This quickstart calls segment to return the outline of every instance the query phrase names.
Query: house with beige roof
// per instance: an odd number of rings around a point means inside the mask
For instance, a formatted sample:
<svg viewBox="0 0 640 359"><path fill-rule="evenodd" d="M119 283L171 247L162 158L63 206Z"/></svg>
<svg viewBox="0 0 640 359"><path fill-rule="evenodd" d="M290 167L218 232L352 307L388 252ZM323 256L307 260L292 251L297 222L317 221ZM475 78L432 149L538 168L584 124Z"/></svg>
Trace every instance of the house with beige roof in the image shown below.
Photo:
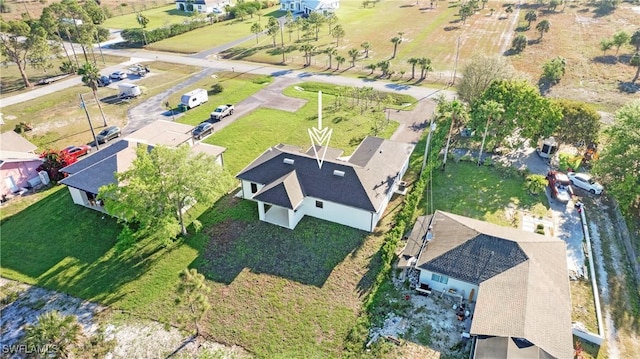
<svg viewBox="0 0 640 359"><path fill-rule="evenodd" d="M19 134L13 131L8 131L0 134L0 177L2 177L2 182L0 182L0 195L6 196L19 191L21 188L30 187L41 183L37 169L43 162L35 152L37 147Z"/></svg>
<svg viewBox="0 0 640 359"><path fill-rule="evenodd" d="M392 197L402 184L402 179L409 165L409 157L413 150L414 145L373 137L366 137L350 157L341 157L343 151L337 149L319 146L310 148L304 153L297 147L280 144L268 149L236 176L242 181L240 196L245 199L257 202L260 220L291 229L306 215L368 231L373 231ZM325 154L323 165L319 167L315 152Z"/></svg>
<svg viewBox="0 0 640 359"><path fill-rule="evenodd" d="M573 358L571 315L571 303L565 243L558 239L516 229L497 225L437 210L434 215L421 217L417 221L400 256L399 267L417 269L420 275L415 289L428 295L435 292L455 295L475 306L469 333L474 342L472 352L473 358L484 359L518 358Z"/></svg>
<svg viewBox="0 0 640 359"><path fill-rule="evenodd" d="M59 170L67 175L60 183L67 185L74 203L80 205L100 211L105 211L98 200L96 202L96 197L101 187L116 182L115 174L128 170L136 158L136 149L140 146L147 146L150 151L154 146L161 145L170 147L189 146L194 153L204 153L215 158L214 164L224 166L223 154L227 148L194 141L191 134L192 126L161 120L153 122L105 148L95 152L76 162Z"/></svg>

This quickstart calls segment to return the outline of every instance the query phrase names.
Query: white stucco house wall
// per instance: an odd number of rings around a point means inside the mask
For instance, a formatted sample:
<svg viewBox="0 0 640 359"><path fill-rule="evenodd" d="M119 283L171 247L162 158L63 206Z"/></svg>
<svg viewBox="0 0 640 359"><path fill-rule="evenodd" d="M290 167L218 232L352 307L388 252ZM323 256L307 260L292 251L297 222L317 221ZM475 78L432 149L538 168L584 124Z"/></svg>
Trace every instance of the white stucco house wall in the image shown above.
<svg viewBox="0 0 640 359"><path fill-rule="evenodd" d="M414 284L417 291L428 295L451 296L461 303L468 302L473 310L467 335L473 339L472 357L477 359L540 358L573 358L573 348L571 314L571 303L565 241L509 227L505 227L437 210L433 215L418 217L398 261L398 267L419 271L418 281Z"/></svg>
<svg viewBox="0 0 640 359"><path fill-rule="evenodd" d="M270 148L240 172L237 176L241 181L241 194L242 198L257 202L260 220L291 229L306 215L345 225L367 231L373 231L398 187L408 167L410 155L414 145L367 136L350 157L340 157L343 151L327 147L327 153L321 169L318 165L313 148L303 153L299 148L281 144ZM318 151L324 151L324 148L318 147Z"/></svg>
<svg viewBox="0 0 640 359"><path fill-rule="evenodd" d="M104 209L100 201L96 200L100 187L117 182L114 174L123 172L129 169L136 157L136 149L140 146L149 146L162 145L171 147L190 146L192 153L204 153L213 157L216 165L224 166L223 154L227 148L202 143L193 140L191 133L193 126L168 121L158 120L134 132L122 139L100 150L95 152L72 164L59 170L68 176L59 182L67 186L74 203L85 207L104 212Z"/></svg>
<svg viewBox="0 0 640 359"><path fill-rule="evenodd" d="M300 13L309 14L312 12L319 12L325 15L331 12L335 12L339 8L340 4L340 0L281 0L280 4L282 10L286 11L290 11L293 13Z"/></svg>

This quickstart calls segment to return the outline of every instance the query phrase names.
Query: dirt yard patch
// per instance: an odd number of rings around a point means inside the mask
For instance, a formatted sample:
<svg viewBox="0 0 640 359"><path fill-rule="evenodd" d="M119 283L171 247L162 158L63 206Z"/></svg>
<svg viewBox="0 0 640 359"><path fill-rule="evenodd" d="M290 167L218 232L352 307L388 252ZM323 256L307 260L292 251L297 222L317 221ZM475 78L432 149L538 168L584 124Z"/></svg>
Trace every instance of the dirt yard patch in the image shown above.
<svg viewBox="0 0 640 359"><path fill-rule="evenodd" d="M3 354L13 346L22 344L26 326L36 323L38 316L55 309L65 315L75 315L82 326L84 337L95 338L100 333L104 333L104 343L112 342L114 349L105 354L106 358L163 358L180 347L177 357L183 358L205 355L213 356L217 358L246 358L251 356L243 349L236 346L227 347L221 344L202 340L197 340L184 345L189 334L173 327L169 327L154 321L120 315L103 306L64 294L5 279L0 277L0 294L2 315L0 319L0 339ZM23 358L24 354L17 353L10 358Z"/></svg>

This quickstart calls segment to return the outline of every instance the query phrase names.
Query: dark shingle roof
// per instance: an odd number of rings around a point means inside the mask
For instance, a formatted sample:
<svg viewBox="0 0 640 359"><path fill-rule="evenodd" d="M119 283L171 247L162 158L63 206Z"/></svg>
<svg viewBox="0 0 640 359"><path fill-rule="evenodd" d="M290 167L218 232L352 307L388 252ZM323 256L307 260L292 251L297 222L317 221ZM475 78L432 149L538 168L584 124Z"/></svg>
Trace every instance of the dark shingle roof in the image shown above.
<svg viewBox="0 0 640 359"><path fill-rule="evenodd" d="M380 207L403 165L407 162L413 149L413 145L371 137L366 137L347 162L333 158L341 151L330 148L320 169L312 150L306 153L293 150L291 146L280 144L267 150L238 174L238 178L259 184L268 185L294 170L301 190L304 196L308 196L374 212ZM284 192L273 192L274 196L279 193L283 198L271 198L272 204L288 202ZM344 172L343 176L336 175L334 171Z"/></svg>
<svg viewBox="0 0 640 359"><path fill-rule="evenodd" d="M125 140L120 140L116 142L105 148L102 148L100 151L94 152L82 159L72 164L61 169L60 171L65 173L72 174L83 170L105 159L126 148L131 146L135 146L135 143Z"/></svg>
<svg viewBox="0 0 640 359"><path fill-rule="evenodd" d="M257 200L291 209L297 208L304 198L303 192L297 177L296 171L295 170L285 175L266 186L256 193L254 197Z"/></svg>

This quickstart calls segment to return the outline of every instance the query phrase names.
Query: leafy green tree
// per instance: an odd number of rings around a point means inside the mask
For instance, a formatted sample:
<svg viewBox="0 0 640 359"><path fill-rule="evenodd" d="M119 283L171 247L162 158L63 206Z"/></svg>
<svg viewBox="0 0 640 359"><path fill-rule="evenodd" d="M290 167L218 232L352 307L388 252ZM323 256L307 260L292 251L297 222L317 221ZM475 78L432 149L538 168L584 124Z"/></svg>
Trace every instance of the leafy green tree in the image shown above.
<svg viewBox="0 0 640 359"><path fill-rule="evenodd" d="M621 107L615 114L615 123L604 131L607 137L607 143L600 155L599 160L594 163L593 171L604 178L607 184L608 191L617 199L623 212L640 215L640 161L640 130L640 100L635 100Z"/></svg>
<svg viewBox="0 0 640 359"><path fill-rule="evenodd" d="M377 67L379 67L382 72L382 77L387 77L389 73L390 67L390 62L388 61L382 61L378 63L377 62Z"/></svg>
<svg viewBox="0 0 640 359"><path fill-rule="evenodd" d="M547 180L544 175L536 174L532 174L525 177L524 188L532 194L536 195L544 191L547 185Z"/></svg>
<svg viewBox="0 0 640 359"><path fill-rule="evenodd" d="M67 358L71 354L71 350L74 346L78 345L82 338L82 329L75 316L65 316L54 310L40 315L36 324L32 325L28 325L25 329L25 335L24 339L25 343L28 348L47 348L51 351L47 353L42 353L42 358L48 358L52 356L59 358Z"/></svg>
<svg viewBox="0 0 640 359"><path fill-rule="evenodd" d="M191 269L184 269L180 274L180 281L177 290L177 294L176 303L187 308L189 314L185 317L181 318L183 323L192 322L195 330L195 337L201 336L200 322L211 308L208 296L212 289L207 285L205 277L194 268Z"/></svg>
<svg viewBox="0 0 640 359"><path fill-rule="evenodd" d="M637 70L635 75L631 82L634 83L637 81L640 76L640 52L635 52L633 56L631 58L629 64L632 66L637 67Z"/></svg>
<svg viewBox="0 0 640 359"><path fill-rule="evenodd" d="M484 121L477 121L482 117L474 113L479 110L479 104L492 100L502 105L505 111L504 115L498 120L494 121L495 137L498 145L508 138L515 135L536 142L542 137L547 137L555 132L562 118L562 113L558 105L541 96L538 89L526 81L522 80L495 80L473 104L471 110L472 114L469 128L482 128Z"/></svg>
<svg viewBox="0 0 640 359"><path fill-rule="evenodd" d="M345 36L345 31L341 25L337 25L333 28L332 32L332 36L336 39L336 47L339 47L339 40Z"/></svg>
<svg viewBox="0 0 640 359"><path fill-rule="evenodd" d="M474 10L473 6L469 3L464 3L466 4L462 4L459 8L459 12L458 14L463 22L463 24L466 24L466 19L474 14Z"/></svg>
<svg viewBox="0 0 640 359"><path fill-rule="evenodd" d="M549 21L550 20L544 20L540 21L536 26L536 30L540 33L540 39L542 39L545 32L546 34L550 29L551 25Z"/></svg>
<svg viewBox="0 0 640 359"><path fill-rule="evenodd" d="M323 14L319 13L319 12L314 11L309 14L309 16L307 20L311 25L314 29L315 33L315 41L318 41L319 37L319 30L321 25L325 22L325 18Z"/></svg>
<svg viewBox="0 0 640 359"><path fill-rule="evenodd" d="M345 57L338 55L337 57L336 55L336 60L337 64L336 71L339 71L340 65L344 63L346 61Z"/></svg>
<svg viewBox="0 0 640 359"><path fill-rule="evenodd" d="M272 37L273 43L273 47L276 47L276 38L280 30L280 26L278 20L274 17L270 17L268 21L267 30L267 34Z"/></svg>
<svg viewBox="0 0 640 359"><path fill-rule="evenodd" d="M91 21L95 25L99 25L106 21L107 17L105 13L103 8L99 6L99 4L95 1L85 1L83 7L84 10L87 14Z"/></svg>
<svg viewBox="0 0 640 359"><path fill-rule="evenodd" d="M376 70L378 66L376 63L372 63L365 66L365 69L369 69L370 70L370 74L368 75L372 75L375 70Z"/></svg>
<svg viewBox="0 0 640 359"><path fill-rule="evenodd" d="M291 11L287 11L285 18L285 26L289 35L289 40L291 43L292 39L292 32L296 29L297 25L297 24L294 20L294 19L293 15Z"/></svg>
<svg viewBox="0 0 640 359"><path fill-rule="evenodd" d="M26 21L20 20L11 20L7 22L0 20L0 54L11 62L15 63L17 67L25 87L30 89L32 86L26 73L26 66L34 60L38 63L43 59L49 58L51 51L46 38L46 32L43 28L35 26L32 28Z"/></svg>
<svg viewBox="0 0 640 359"><path fill-rule="evenodd" d="M528 43L528 41L527 37L523 34L517 34L512 41L512 48L514 52L519 53L523 51L526 47Z"/></svg>
<svg viewBox="0 0 640 359"><path fill-rule="evenodd" d="M390 41L393 43L394 47L393 53L391 59L392 57L392 59L396 57L397 49L398 45L403 42L402 37L393 37Z"/></svg>
<svg viewBox="0 0 640 359"><path fill-rule="evenodd" d="M47 172L51 180L55 182L62 180L64 176L59 170L75 162L77 160L65 152L61 152L56 150L50 150L50 149L43 152L40 157L44 162L37 168L38 172L43 170Z"/></svg>
<svg viewBox="0 0 640 359"><path fill-rule="evenodd" d="M557 57L553 59L548 61L543 64L543 77L549 81L553 84L557 84L564 75L566 71L566 59L562 57Z"/></svg>
<svg viewBox="0 0 640 359"><path fill-rule="evenodd" d="M247 7L246 10L247 13L250 17L250 19L253 19L253 15L257 13L259 11L254 7ZM260 18L259 21L260 23Z"/></svg>
<svg viewBox="0 0 640 359"><path fill-rule="evenodd" d="M619 52L619 49L624 45L630 41L631 37L628 33L622 30L617 32L613 35L613 36L612 40L613 44L616 48L616 52L615 56L617 57Z"/></svg>
<svg viewBox="0 0 640 359"><path fill-rule="evenodd" d="M328 33L331 34L333 27L333 25L337 23L338 21L338 17L332 11L325 16L325 20L328 26Z"/></svg>
<svg viewBox="0 0 640 359"><path fill-rule="evenodd" d="M329 61L329 69L333 68L332 67L332 57L337 55L338 53L336 48L334 47L329 47L324 50L325 55L326 54L327 54Z"/></svg>
<svg viewBox="0 0 640 359"><path fill-rule="evenodd" d="M365 52L365 58L368 58L369 56L369 52L372 46L370 42L363 42L361 45Z"/></svg>
<svg viewBox="0 0 640 359"><path fill-rule="evenodd" d="M548 9L551 11L556 11L557 7L563 3L563 0L550 0L548 5Z"/></svg>
<svg viewBox="0 0 640 359"><path fill-rule="evenodd" d="M304 43L300 48L304 53L305 63L306 67L311 65L311 59L316 48L315 46L308 43Z"/></svg>
<svg viewBox="0 0 640 359"><path fill-rule="evenodd" d="M531 23L537 20L537 11L533 9L529 10L528 10L524 18L527 22L528 20L528 28L532 27L531 26Z"/></svg>
<svg viewBox="0 0 640 359"><path fill-rule="evenodd" d="M136 149L136 158L129 169L124 172L114 174L118 182L100 188L99 197L105 201L105 210L123 220L132 221L138 224L139 228L136 235L147 235L160 240L167 246L180 233L186 235L187 231L183 215L187 208L197 202L207 204L225 192L233 181L230 177L216 162L214 158L201 153L197 154L191 153L189 146L181 146L175 149L157 145L150 150L148 146L142 145ZM196 229L200 222L194 221Z"/></svg>
<svg viewBox="0 0 640 359"><path fill-rule="evenodd" d="M356 48L351 48L348 52L348 54L351 59L351 63L352 63L351 67L355 67L355 62L359 54L359 50Z"/></svg>
<svg viewBox="0 0 640 359"><path fill-rule="evenodd" d="M587 145L591 143L597 143L600 133L601 125L600 121L601 117L592 105L587 103L563 99L559 99L554 102L560 107L562 114L562 119L554 135L557 140L564 143L574 144L581 143Z"/></svg>
<svg viewBox="0 0 640 359"><path fill-rule="evenodd" d="M420 79L425 79L428 73L428 72L433 70L431 59L426 58L422 57L424 58L419 58L418 63L420 66L421 72Z"/></svg>
<svg viewBox="0 0 640 359"><path fill-rule="evenodd" d="M473 57L463 70L463 76L458 85L458 94L461 99L472 105L475 100L486 90L493 81L498 80L514 79L516 71L506 58L499 56L478 55Z"/></svg>
<svg viewBox="0 0 640 359"><path fill-rule="evenodd" d="M306 22L305 19L298 17L294 19L292 27L297 31L297 41L300 41L300 31L303 27L303 24Z"/></svg>
<svg viewBox="0 0 640 359"><path fill-rule="evenodd" d="M144 44L147 45L145 30L147 26L150 21L149 18L144 15L140 12L139 11L136 15L136 19L139 25L141 26L144 40Z"/></svg>
<svg viewBox="0 0 640 359"><path fill-rule="evenodd" d="M603 39L600 43L600 50L603 51L603 55L605 55L607 51L611 49L614 45L613 41L609 39Z"/></svg>
<svg viewBox="0 0 640 359"><path fill-rule="evenodd" d="M54 38L58 43L58 47L63 49L65 53L68 62L71 64L72 60L68 52L66 47L63 42L62 37L60 33L60 25L59 27L60 20L56 16L53 10L49 7L43 8L41 16L39 20L39 24L48 34L48 38ZM63 72L68 73L76 72L75 71Z"/></svg>
<svg viewBox="0 0 640 359"><path fill-rule="evenodd" d="M512 13L513 13L514 9L513 11L513 7L512 5L508 5L505 10L506 14L507 12L507 17Z"/></svg>
<svg viewBox="0 0 640 359"><path fill-rule="evenodd" d="M78 74L82 76L82 82L91 88L94 98L98 106L102 116L104 127L108 126L107 121L102 108L100 101L97 96L98 83L101 76L98 68L94 64L87 62L78 70Z"/></svg>
<svg viewBox="0 0 640 359"><path fill-rule="evenodd" d="M635 51L638 52L640 52L640 29L637 29L631 36L629 42L631 45L635 47Z"/></svg>
<svg viewBox="0 0 640 359"><path fill-rule="evenodd" d="M251 32L255 34L256 38L256 44L258 44L259 39L259 35L263 30L261 25L259 22L255 22L251 27Z"/></svg>
<svg viewBox="0 0 640 359"><path fill-rule="evenodd" d="M409 58L407 61L412 67L412 74L411 79L414 79L415 77L415 68L417 64L418 64L420 59L419 58L411 57L413 58Z"/></svg>
<svg viewBox="0 0 640 359"><path fill-rule="evenodd" d="M483 134L482 139L480 150L478 158L478 164L480 166L485 142L492 119L498 119L504 112L503 106L499 103L492 100L488 100L487 102L484 102L479 105L478 111L474 112L474 116L475 115L486 118L486 122L485 129Z"/></svg>

